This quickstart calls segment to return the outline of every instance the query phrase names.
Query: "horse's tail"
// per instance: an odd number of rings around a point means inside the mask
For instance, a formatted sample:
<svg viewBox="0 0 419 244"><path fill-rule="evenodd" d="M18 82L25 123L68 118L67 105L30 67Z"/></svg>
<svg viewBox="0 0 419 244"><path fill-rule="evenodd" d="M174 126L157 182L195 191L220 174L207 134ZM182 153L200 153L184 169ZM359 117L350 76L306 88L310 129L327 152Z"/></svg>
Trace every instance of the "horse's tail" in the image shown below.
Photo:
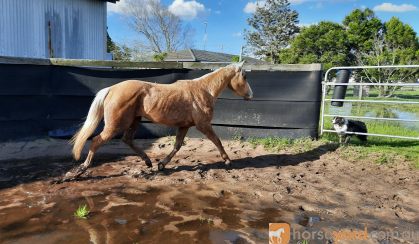
<svg viewBox="0 0 419 244"><path fill-rule="evenodd" d="M70 141L74 145L72 150L74 158L79 161L81 154L82 150L87 140L94 132L98 125L102 121L104 111L103 107L104 101L108 93L110 88L109 87L101 90L97 93L90 107L86 120L83 125L81 129L74 135Z"/></svg>

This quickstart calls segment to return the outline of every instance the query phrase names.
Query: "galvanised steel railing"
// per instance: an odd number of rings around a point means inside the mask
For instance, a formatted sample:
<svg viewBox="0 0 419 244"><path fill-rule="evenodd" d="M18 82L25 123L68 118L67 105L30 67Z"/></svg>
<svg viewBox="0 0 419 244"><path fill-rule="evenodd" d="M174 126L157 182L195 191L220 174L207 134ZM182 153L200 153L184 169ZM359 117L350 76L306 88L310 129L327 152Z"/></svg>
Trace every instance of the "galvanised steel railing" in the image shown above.
<svg viewBox="0 0 419 244"><path fill-rule="evenodd" d="M353 118L373 120L394 121L410 122L414 122L419 123L419 120L413 119L385 118L365 116L356 116L350 115L346 116L331 114L325 114L325 109L326 101L349 102L372 103L398 104L419 104L419 101L402 101L380 100L376 100L370 99L366 100L354 99L334 99L326 98L327 90L327 86L337 86L335 85L344 86L375 86L408 87L419 87L419 83L343 83L327 82L330 71L335 70L348 70L371 69L379 69L402 68L419 68L419 65L388 65L386 66L350 66L334 67L329 69L325 74L324 80L322 83L322 98L320 134L321 135L325 132L337 133L333 130L329 130L324 128L324 121L325 117L332 117L339 116L347 118ZM408 139L419 140L419 137L415 137L392 135L383 134L367 133L348 132L348 134L352 134L374 136L393 138Z"/></svg>

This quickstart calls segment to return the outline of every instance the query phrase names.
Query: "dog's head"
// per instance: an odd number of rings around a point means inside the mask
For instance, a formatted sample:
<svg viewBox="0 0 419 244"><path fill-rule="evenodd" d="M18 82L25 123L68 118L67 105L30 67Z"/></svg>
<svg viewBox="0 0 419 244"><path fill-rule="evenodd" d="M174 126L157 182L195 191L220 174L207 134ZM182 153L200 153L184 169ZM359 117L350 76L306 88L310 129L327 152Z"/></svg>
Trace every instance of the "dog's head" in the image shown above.
<svg viewBox="0 0 419 244"><path fill-rule="evenodd" d="M336 125L340 125L340 126L345 124L346 119L342 117L334 117L332 121L333 124Z"/></svg>

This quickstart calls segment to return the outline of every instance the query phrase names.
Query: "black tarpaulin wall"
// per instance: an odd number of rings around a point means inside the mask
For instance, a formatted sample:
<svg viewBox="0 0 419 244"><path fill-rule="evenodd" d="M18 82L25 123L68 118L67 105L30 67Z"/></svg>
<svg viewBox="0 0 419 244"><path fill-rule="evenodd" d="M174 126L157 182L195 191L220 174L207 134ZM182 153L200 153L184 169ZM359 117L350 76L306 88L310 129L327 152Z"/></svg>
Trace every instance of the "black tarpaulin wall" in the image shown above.
<svg viewBox="0 0 419 244"><path fill-rule="evenodd" d="M98 68L87 68L45 65L11 64L0 64L0 140L14 140L23 138L47 136L49 131L59 129L73 128L81 124L86 116L90 105L96 92L103 88L128 79L138 79L161 83L171 83L181 79L189 79L199 77L209 72L208 70L168 69L153 69L129 70ZM232 138L233 136L254 137L279 136L292 138L305 137L317 137L321 94L321 71L247 71L247 79L254 93L254 100L246 101L227 90L221 95L216 104L213 126L221 138ZM144 121L138 132L137 137L146 138L166 136L174 133L175 129L157 125ZM202 136L195 130L191 130L188 136Z"/></svg>

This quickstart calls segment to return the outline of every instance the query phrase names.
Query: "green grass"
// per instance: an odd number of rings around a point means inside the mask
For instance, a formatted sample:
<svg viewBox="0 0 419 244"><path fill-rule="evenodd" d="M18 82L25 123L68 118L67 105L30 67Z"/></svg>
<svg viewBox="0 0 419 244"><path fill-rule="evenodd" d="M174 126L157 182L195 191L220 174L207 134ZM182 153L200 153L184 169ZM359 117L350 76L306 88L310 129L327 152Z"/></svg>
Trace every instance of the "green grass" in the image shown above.
<svg viewBox="0 0 419 244"><path fill-rule="evenodd" d="M398 161L403 160L411 162L417 168L419 168L419 141L369 136L368 142L364 144L354 138L348 147L341 150L342 155L354 160L363 159L370 159L380 164L387 164ZM352 103L352 107L347 104L342 108L338 108L334 107L332 113L338 113L343 115L366 116L389 118L397 118L403 114L408 114L410 119L419 119L419 106L416 104L391 104L369 103ZM363 120L367 125L369 133L393 135L413 137L419 137L419 126L413 122L402 123L397 121ZM393 97L387 98L379 98L377 89L371 89L368 97L362 97L366 100L373 99L378 100L413 101L419 101L419 89L405 88L396 91ZM325 133L322 139L324 141L338 141L336 134L330 133ZM358 97L353 95L353 90L350 86L347 91L347 95L345 99L358 99ZM331 117L326 117L325 123L325 129L332 129ZM325 110L329 115L332 107L327 101ZM331 97L333 91L331 91L328 97Z"/></svg>
<svg viewBox="0 0 419 244"><path fill-rule="evenodd" d="M352 161L364 160L387 165L399 162L410 162L414 167L419 169L419 141L403 139L369 136L366 143L361 142L354 135L349 145L340 147L336 152L341 157L347 160ZM312 150L322 145L335 144L339 141L338 136L334 133L325 133L319 141L312 140L309 138L297 139L293 140L284 138L273 137L263 138L251 138L247 141L254 146L262 145L265 149L276 152L283 151L294 153L304 152ZM397 111L413 114L414 119L419 119L419 106L416 104L386 104L364 103L353 103L351 107L339 109L335 107L335 112L339 112L342 114L360 116L374 116L386 118L395 118L398 116ZM413 137L419 137L419 127L412 122L412 125L395 121L363 120L367 125L368 133L393 135ZM370 97L365 97L362 99L372 99L395 100L407 99L411 101L418 101L419 97L419 89L414 90L410 89L403 89L396 92L394 97L388 98L377 98L378 92L372 88L370 91ZM333 129L331 121L332 117L325 117L325 129ZM346 99L359 99L353 96L353 90L348 88ZM326 105L326 113L330 114L330 101Z"/></svg>
<svg viewBox="0 0 419 244"><path fill-rule="evenodd" d="M299 153L309 151L321 145L316 141L311 138L306 138L292 139L276 137L268 137L266 138L250 138L246 141L255 147L261 145L266 149L273 152L286 151L293 153Z"/></svg>
<svg viewBox="0 0 419 244"><path fill-rule="evenodd" d="M400 89L395 92L392 97L378 97L378 93L379 94L377 89L371 88L373 89L370 89L368 97L364 95L362 98L368 100L368 99L383 100L406 100L419 99L419 88L406 88ZM346 94L345 99L358 99L358 95L354 95L353 87L348 87L347 90ZM329 92L327 96L327 98L332 98L333 91L333 87Z"/></svg>
<svg viewBox="0 0 419 244"><path fill-rule="evenodd" d="M363 143L353 137L349 146L348 150L352 150L356 152L354 156L359 159L368 158L370 154L374 154L377 157L376 162L381 164L394 162L399 159L411 162L417 168L419 168L419 141L415 140L411 140L392 138L369 136L367 142ZM419 131L407 128L402 126L396 122L385 122L370 121L366 122L369 133L394 135L414 137L419 137ZM322 138L322 140L329 141L339 141L337 135L333 133L325 133ZM330 120L325 122L325 128L333 128Z"/></svg>
<svg viewBox="0 0 419 244"><path fill-rule="evenodd" d="M87 206L86 204L79 206L77 210L74 212L74 216L77 218L83 219L87 219L88 215L89 215L90 211Z"/></svg>
<svg viewBox="0 0 419 244"><path fill-rule="evenodd" d="M199 220L201 223L202 224L214 225L214 223L213 219L209 218L206 218L201 216L200 215Z"/></svg>
<svg viewBox="0 0 419 244"><path fill-rule="evenodd" d="M374 162L378 164L384 164L388 165L399 162L406 162L411 163L414 167L419 169L419 141L376 137L369 137L368 142L364 143L353 137L351 141L348 145L340 147L336 152L342 158L349 161L357 161L361 160ZM297 139L289 139L276 137L260 138L251 138L247 141L254 146L262 145L266 149L273 152L285 151L291 153L300 153L312 150L323 145L336 145L338 141L337 134L325 133L323 137L317 141L309 138ZM376 125L376 132L380 132L380 130L390 129L399 134L408 133L411 132L404 129L400 131L391 126L383 127Z"/></svg>
<svg viewBox="0 0 419 244"><path fill-rule="evenodd" d="M393 100L408 99L406 100L413 99L419 99L419 89L417 88L411 89L413 88L402 88L404 89L399 89L394 93L392 97L388 98L377 98L378 96L378 90L374 89L371 89L369 95L370 98L380 99Z"/></svg>

